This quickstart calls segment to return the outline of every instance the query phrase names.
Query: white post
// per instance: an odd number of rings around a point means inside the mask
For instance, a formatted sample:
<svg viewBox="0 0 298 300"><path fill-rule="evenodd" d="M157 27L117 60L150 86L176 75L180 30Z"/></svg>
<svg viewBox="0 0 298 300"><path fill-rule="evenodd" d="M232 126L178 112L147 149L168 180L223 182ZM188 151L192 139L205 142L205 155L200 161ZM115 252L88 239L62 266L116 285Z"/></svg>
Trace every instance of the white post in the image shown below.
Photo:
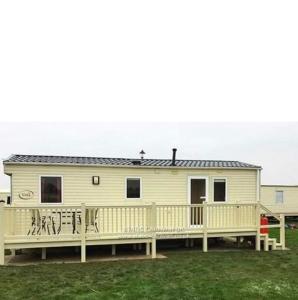
<svg viewBox="0 0 298 300"><path fill-rule="evenodd" d="M5 251L4 244L5 246L4 235L4 228L5 224L4 215L4 201L1 201L0 204L0 265L4 265L5 263Z"/></svg>
<svg viewBox="0 0 298 300"><path fill-rule="evenodd" d="M269 251L269 239L268 241L269 238L267 233L264 240L264 251Z"/></svg>
<svg viewBox="0 0 298 300"><path fill-rule="evenodd" d="M86 208L85 203L82 203L81 206L81 262L86 262Z"/></svg>
<svg viewBox="0 0 298 300"><path fill-rule="evenodd" d="M112 256L115 256L116 254L116 246L114 243L112 246Z"/></svg>
<svg viewBox="0 0 298 300"><path fill-rule="evenodd" d="M151 211L151 222L152 240L152 258L156 258L156 229L157 231L156 224L156 216L157 218L156 209L156 203L154 202L152 202Z"/></svg>
<svg viewBox="0 0 298 300"><path fill-rule="evenodd" d="M236 237L237 248L240 248L241 241L241 237L239 236Z"/></svg>
<svg viewBox="0 0 298 300"><path fill-rule="evenodd" d="M150 244L148 241L146 244L146 255L149 256L150 254Z"/></svg>
<svg viewBox="0 0 298 300"><path fill-rule="evenodd" d="M257 183L255 184L257 184L256 188L257 186L256 191L256 201L259 202L260 200L260 194L261 178L261 172L259 168L257 171Z"/></svg>
<svg viewBox="0 0 298 300"><path fill-rule="evenodd" d="M185 247L188 248L189 248L189 241L188 237L185 241Z"/></svg>
<svg viewBox="0 0 298 300"><path fill-rule="evenodd" d="M45 260L46 258L46 248L42 248L42 260Z"/></svg>
<svg viewBox="0 0 298 300"><path fill-rule="evenodd" d="M154 237L152 240L152 254L151 252L152 256L152 259L155 259L156 257L156 240Z"/></svg>
<svg viewBox="0 0 298 300"><path fill-rule="evenodd" d="M260 232L260 202L257 202L256 207L256 217L255 215L256 221L256 239L255 243L256 251L260 251L261 249Z"/></svg>
<svg viewBox="0 0 298 300"><path fill-rule="evenodd" d="M208 250L208 236L207 229L208 231L207 225L208 227L207 220L207 204L205 200L203 203L203 252L207 252Z"/></svg>
<svg viewBox="0 0 298 300"><path fill-rule="evenodd" d="M282 248L282 250L285 250L286 246L285 248L285 217L282 213L280 216L281 221L280 222L280 241Z"/></svg>
<svg viewBox="0 0 298 300"><path fill-rule="evenodd" d="M261 182L261 170L259 169L257 170L256 189L256 199L257 203L256 210L256 226L257 230L255 244L256 251L260 251L261 249L260 231L261 227L260 222L261 211L260 204L260 194L261 188L260 190ZM265 245L265 249L266 247L266 241L264 241Z"/></svg>

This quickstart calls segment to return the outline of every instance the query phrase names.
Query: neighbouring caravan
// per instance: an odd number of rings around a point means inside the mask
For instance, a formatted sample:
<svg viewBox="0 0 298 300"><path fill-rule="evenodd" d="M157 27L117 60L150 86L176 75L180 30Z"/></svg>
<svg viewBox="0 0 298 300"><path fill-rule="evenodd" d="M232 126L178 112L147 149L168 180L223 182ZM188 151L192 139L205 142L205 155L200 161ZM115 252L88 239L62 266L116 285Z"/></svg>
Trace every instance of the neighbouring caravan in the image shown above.
<svg viewBox="0 0 298 300"><path fill-rule="evenodd" d="M5 201L6 204L10 204L10 191L8 190L1 190L0 188L0 201Z"/></svg>
<svg viewBox="0 0 298 300"><path fill-rule="evenodd" d="M279 213L283 214L287 216L298 216L298 185L261 185L261 203L270 209L273 213Z"/></svg>

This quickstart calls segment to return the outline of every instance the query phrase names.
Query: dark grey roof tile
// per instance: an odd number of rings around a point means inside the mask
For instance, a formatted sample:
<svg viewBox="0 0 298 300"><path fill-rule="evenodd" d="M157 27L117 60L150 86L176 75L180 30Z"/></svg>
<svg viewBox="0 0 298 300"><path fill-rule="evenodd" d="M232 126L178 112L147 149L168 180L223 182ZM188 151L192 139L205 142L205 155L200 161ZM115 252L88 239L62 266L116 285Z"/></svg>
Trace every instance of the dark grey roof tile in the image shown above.
<svg viewBox="0 0 298 300"><path fill-rule="evenodd" d="M21 155L17 154L13 155L3 162L5 164L22 163L35 164L33 163L42 164L66 164L107 165L132 166L135 159L123 158L114 158L92 157L61 156L30 155ZM197 168L261 168L258 166L237 161L204 160L176 160L176 167ZM160 167L171 167L172 161L171 159L142 159L141 162L141 166Z"/></svg>

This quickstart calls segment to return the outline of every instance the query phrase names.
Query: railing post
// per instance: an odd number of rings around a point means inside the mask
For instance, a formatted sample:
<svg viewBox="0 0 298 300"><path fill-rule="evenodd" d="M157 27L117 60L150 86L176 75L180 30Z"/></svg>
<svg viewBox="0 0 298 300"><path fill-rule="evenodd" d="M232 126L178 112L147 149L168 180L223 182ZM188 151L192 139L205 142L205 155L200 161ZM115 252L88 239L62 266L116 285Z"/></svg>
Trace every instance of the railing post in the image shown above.
<svg viewBox="0 0 298 300"><path fill-rule="evenodd" d="M150 254L150 243L147 242L146 245L146 255L149 256Z"/></svg>
<svg viewBox="0 0 298 300"><path fill-rule="evenodd" d="M44 246L42 249L42 255L41 256L42 260L45 260L46 258L46 249Z"/></svg>
<svg viewBox="0 0 298 300"><path fill-rule="evenodd" d="M156 258L156 242L157 218L156 203L154 202L152 202L151 209L151 223L152 241L152 251L151 249L152 258Z"/></svg>
<svg viewBox="0 0 298 300"><path fill-rule="evenodd" d="M285 216L282 214L280 214L280 241L282 249L283 250L285 250L286 246L285 248Z"/></svg>
<svg viewBox="0 0 298 300"><path fill-rule="evenodd" d="M112 256L115 256L116 254L116 245L114 244L112 244Z"/></svg>
<svg viewBox="0 0 298 300"><path fill-rule="evenodd" d="M85 203L82 203L81 206L81 262L86 262L86 208Z"/></svg>
<svg viewBox="0 0 298 300"><path fill-rule="evenodd" d="M239 228L240 226L240 214L241 206L239 205L235 206L237 207L233 207L236 208L236 227Z"/></svg>
<svg viewBox="0 0 298 300"><path fill-rule="evenodd" d="M256 207L256 212L255 216L256 220L256 239L255 243L256 251L260 251L261 249L260 232L260 202L257 202Z"/></svg>
<svg viewBox="0 0 298 300"><path fill-rule="evenodd" d="M0 201L0 265L4 265L5 263L5 254L4 243L4 228L5 224L4 215L4 201Z"/></svg>
<svg viewBox="0 0 298 300"><path fill-rule="evenodd" d="M208 228L207 211L207 203L205 200L203 203L203 252L207 252L208 250Z"/></svg>

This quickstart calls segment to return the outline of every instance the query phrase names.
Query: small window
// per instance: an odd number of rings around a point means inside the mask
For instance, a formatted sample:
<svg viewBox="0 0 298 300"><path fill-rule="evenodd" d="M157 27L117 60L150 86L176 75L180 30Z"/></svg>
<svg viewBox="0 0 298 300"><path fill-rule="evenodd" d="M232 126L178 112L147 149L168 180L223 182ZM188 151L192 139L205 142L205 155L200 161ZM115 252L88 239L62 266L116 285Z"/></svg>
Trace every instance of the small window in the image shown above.
<svg viewBox="0 0 298 300"><path fill-rule="evenodd" d="M214 179L214 202L225 202L226 200L226 180L224 179Z"/></svg>
<svg viewBox="0 0 298 300"><path fill-rule="evenodd" d="M62 203L62 178L57 176L58 177L52 177L42 176L41 179L41 203Z"/></svg>
<svg viewBox="0 0 298 300"><path fill-rule="evenodd" d="M126 198L137 198L135 199L141 198L141 179L139 178L127 178L126 181Z"/></svg>
<svg viewBox="0 0 298 300"><path fill-rule="evenodd" d="M284 202L284 198L283 191L276 191L276 204L282 204Z"/></svg>

